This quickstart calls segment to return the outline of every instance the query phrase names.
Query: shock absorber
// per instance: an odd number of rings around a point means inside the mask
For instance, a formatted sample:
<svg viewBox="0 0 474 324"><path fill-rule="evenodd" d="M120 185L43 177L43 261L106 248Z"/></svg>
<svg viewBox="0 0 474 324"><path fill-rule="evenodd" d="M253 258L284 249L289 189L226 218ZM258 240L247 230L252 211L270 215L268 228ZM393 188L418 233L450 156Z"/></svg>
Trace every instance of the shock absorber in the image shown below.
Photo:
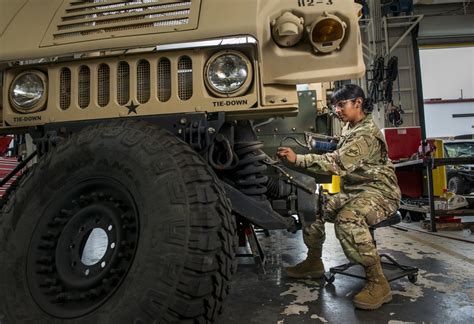
<svg viewBox="0 0 474 324"><path fill-rule="evenodd" d="M235 131L235 137L234 150L239 160L238 164L233 174L233 180L240 191L249 196L260 196L265 194L267 190L266 185L269 177L263 175L267 168L267 167L262 161L266 159L266 155L261 150L263 147L263 143L258 140L251 123L247 121L241 121L237 123Z"/></svg>

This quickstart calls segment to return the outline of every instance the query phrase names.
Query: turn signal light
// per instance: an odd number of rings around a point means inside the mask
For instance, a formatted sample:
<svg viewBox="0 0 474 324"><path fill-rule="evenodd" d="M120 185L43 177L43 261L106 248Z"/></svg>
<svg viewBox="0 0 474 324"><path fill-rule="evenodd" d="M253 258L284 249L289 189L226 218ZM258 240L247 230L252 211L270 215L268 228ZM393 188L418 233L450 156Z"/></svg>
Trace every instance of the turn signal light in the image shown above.
<svg viewBox="0 0 474 324"><path fill-rule="evenodd" d="M344 30L342 25L336 20L331 18L327 18L317 23L313 29L311 37L313 42L318 43L331 42L336 41L342 38L344 34Z"/></svg>
<svg viewBox="0 0 474 324"><path fill-rule="evenodd" d="M310 36L310 40L313 46L313 49L317 52L325 53L329 53L340 48L340 44L344 38L347 26L345 22L335 15L329 14L325 11L324 14L315 21L308 29Z"/></svg>

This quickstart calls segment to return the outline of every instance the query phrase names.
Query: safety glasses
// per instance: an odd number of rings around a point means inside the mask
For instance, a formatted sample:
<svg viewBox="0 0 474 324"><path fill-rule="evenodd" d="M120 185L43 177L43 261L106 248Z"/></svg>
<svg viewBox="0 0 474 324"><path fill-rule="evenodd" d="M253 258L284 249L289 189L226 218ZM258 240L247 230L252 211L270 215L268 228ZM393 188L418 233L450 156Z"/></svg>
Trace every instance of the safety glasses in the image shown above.
<svg viewBox="0 0 474 324"><path fill-rule="evenodd" d="M345 106L347 102L352 101L354 101L358 98L350 98L352 99L341 100L332 105L332 109L335 110L337 108L344 109Z"/></svg>

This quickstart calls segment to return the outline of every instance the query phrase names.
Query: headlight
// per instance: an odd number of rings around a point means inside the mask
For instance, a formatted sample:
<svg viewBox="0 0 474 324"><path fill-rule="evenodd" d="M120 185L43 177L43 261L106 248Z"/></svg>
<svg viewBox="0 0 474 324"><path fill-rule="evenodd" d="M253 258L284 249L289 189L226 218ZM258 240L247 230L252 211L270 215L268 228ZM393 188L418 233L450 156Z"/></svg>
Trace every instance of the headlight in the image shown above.
<svg viewBox="0 0 474 324"><path fill-rule="evenodd" d="M208 89L215 95L220 97L237 96L243 94L249 87L251 82L252 68L251 64L248 58L240 52L229 50L221 52L219 52L213 55L206 64L205 69L205 81Z"/></svg>
<svg viewBox="0 0 474 324"><path fill-rule="evenodd" d="M38 111L42 109L46 101L47 87L47 80L45 75L39 71L25 71L16 76L10 87L10 101L14 109L21 113L30 113Z"/></svg>

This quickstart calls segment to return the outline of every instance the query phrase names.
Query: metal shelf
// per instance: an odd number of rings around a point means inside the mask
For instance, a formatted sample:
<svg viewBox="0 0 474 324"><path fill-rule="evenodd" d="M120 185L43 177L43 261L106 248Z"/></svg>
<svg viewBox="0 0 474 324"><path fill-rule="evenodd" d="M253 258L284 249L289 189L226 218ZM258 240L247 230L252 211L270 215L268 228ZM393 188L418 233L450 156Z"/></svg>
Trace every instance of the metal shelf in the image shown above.
<svg viewBox="0 0 474 324"><path fill-rule="evenodd" d="M397 169L411 167L420 167L420 168L424 166L425 160L421 159L418 159L414 160L408 160L403 162L393 163L396 170Z"/></svg>
<svg viewBox="0 0 474 324"><path fill-rule="evenodd" d="M474 216L474 209L458 209L448 210L438 209L436 210L435 211L435 216ZM398 209L423 213L430 213L430 208L427 206L402 205L401 205Z"/></svg>
<svg viewBox="0 0 474 324"><path fill-rule="evenodd" d="M426 169L428 189L428 196L429 206L416 206L404 205L400 206L400 209L409 210L424 213L429 213L430 215L441 216L451 216L474 215L474 210L470 209L454 210L436 210L434 206L434 201L432 180L432 170L438 166L451 165L474 164L474 157L443 158L436 158L429 157L421 159L404 161L405 162L394 163L395 169ZM436 226L435 217L430 217L431 232L436 232Z"/></svg>
<svg viewBox="0 0 474 324"><path fill-rule="evenodd" d="M394 163L394 167L397 169L411 167L419 167L421 168L430 165L434 167L446 165L455 165L470 164L474 164L474 157L460 157L456 158L426 158L422 159L410 160L402 162Z"/></svg>

